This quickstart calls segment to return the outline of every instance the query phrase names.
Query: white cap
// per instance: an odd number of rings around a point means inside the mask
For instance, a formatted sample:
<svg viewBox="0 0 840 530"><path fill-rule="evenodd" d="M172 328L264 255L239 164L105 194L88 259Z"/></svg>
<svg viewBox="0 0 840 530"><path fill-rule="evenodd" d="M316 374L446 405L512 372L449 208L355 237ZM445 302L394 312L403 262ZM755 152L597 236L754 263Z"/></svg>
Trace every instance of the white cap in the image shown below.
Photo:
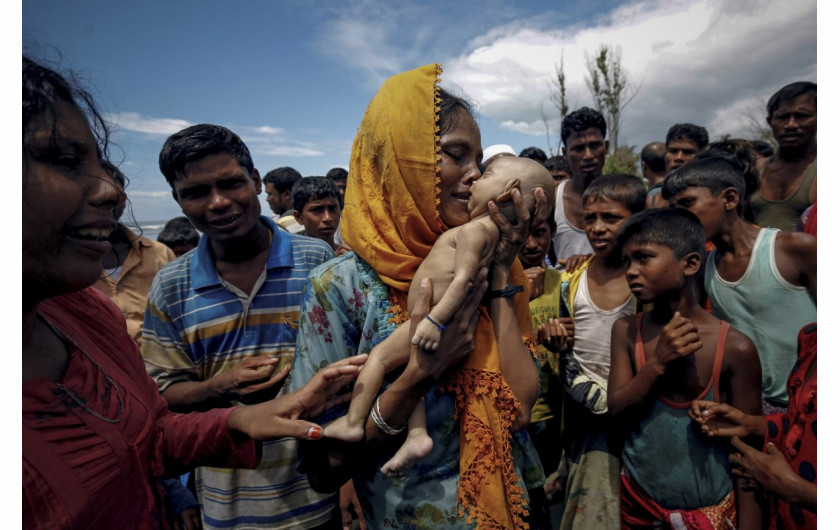
<svg viewBox="0 0 840 530"><path fill-rule="evenodd" d="M484 149L483 154L482 164L486 164L489 159L496 155L505 153L510 154L516 156L515 152L511 146L504 144L497 144L488 147Z"/></svg>

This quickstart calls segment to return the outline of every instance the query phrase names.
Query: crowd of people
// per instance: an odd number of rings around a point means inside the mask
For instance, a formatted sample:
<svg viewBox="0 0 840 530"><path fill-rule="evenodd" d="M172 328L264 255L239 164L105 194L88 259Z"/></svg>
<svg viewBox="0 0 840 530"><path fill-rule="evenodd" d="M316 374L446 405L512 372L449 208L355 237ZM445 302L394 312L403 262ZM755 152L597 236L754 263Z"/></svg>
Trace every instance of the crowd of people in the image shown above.
<svg viewBox="0 0 840 530"><path fill-rule="evenodd" d="M359 528L599 529L608 528L816 528L816 83L792 82L768 98L767 119L777 146L725 136L711 143L705 127L680 122L641 150L641 174L602 174L609 150L606 121L598 111L583 106L562 119L562 153L548 158L538 147L483 146L472 103L441 87L441 65L428 65L388 78L365 110L346 169L306 178L290 166L259 173L243 140L228 128L208 123L189 126L166 139L160 151L159 168L184 216L169 221L155 242L142 236L125 217L127 178L109 158L109 130L89 93L55 70L23 57L23 527L28 528L342 529ZM262 215L259 197L264 187L273 216Z"/></svg>

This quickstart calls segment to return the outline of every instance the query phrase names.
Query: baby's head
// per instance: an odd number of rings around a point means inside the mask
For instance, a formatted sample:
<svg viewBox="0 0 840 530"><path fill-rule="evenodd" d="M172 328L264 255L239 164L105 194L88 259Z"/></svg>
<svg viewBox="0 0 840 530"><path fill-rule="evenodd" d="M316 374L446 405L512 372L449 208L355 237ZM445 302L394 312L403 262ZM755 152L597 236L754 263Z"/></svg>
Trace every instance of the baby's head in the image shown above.
<svg viewBox="0 0 840 530"><path fill-rule="evenodd" d="M511 156L495 159L487 168L482 177L474 182L470 189L471 195L468 207L471 220L487 213L487 203L491 200L495 201L506 216L511 221L515 219L515 209L513 203L510 199L510 190L518 188L529 212L533 215L535 207L534 191L538 188L543 188L549 207L554 204L555 196L555 188L554 179L542 164L527 158Z"/></svg>

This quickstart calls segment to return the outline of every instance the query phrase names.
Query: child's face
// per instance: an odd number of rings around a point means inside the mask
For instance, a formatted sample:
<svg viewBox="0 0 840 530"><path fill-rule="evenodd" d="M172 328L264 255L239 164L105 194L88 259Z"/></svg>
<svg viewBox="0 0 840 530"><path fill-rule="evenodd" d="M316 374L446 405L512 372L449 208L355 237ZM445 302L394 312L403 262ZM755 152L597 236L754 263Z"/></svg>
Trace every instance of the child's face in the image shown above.
<svg viewBox="0 0 840 530"><path fill-rule="evenodd" d="M633 213L621 203L601 197L588 200L584 207L584 230L596 256L603 258L609 257L615 251L615 236L623 224Z"/></svg>
<svg viewBox="0 0 840 530"><path fill-rule="evenodd" d="M334 242L334 235L338 227L341 215L339 201L335 196L322 199L313 199L307 202L304 207L302 213L296 210L294 214L296 221L304 226L304 233L309 236L321 239L332 245Z"/></svg>
<svg viewBox="0 0 840 530"><path fill-rule="evenodd" d="M501 171L493 171L489 168L484 174L470 185L470 198L468 204L468 210L473 218L479 213L486 211L486 206L489 201L495 200L504 193L507 180L507 176Z"/></svg>
<svg viewBox="0 0 840 530"><path fill-rule="evenodd" d="M631 291L640 302L645 303L652 302L664 293L677 291L682 287L685 277L682 273L681 263L675 258L671 249L665 245L639 242L632 239L624 244L622 251L622 257L625 268L625 275Z"/></svg>
<svg viewBox="0 0 840 530"><path fill-rule="evenodd" d="M545 257L550 247L552 240L552 236L549 225L547 221L543 221L532 230L518 254L520 260L524 268L537 267L542 266L545 262Z"/></svg>
<svg viewBox="0 0 840 530"><path fill-rule="evenodd" d="M706 187L695 186L687 188L673 196L669 201L672 207L677 207L689 210L698 217L704 228L707 241L719 234L723 225L726 216L725 201L723 197L723 192L716 194Z"/></svg>

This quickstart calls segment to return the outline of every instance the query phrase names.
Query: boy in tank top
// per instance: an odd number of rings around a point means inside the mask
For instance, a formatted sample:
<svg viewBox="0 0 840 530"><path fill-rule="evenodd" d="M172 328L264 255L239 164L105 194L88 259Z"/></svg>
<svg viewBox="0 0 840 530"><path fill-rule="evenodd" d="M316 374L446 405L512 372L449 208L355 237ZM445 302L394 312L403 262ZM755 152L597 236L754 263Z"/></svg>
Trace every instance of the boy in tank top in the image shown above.
<svg viewBox="0 0 840 530"><path fill-rule="evenodd" d="M563 302L569 310L574 326L574 345L566 360L565 374L567 393L564 409L564 422L567 426L566 463L568 471L565 507L560 528L590 529L619 528L619 465L620 441L614 434L607 412L607 379L610 367L610 338L607 331L618 318L636 313L636 303L625 280L620 254L615 252L615 236L625 221L645 208L646 190L642 180L635 176L615 174L603 176L593 182L583 193L583 227L594 254L572 273L564 271L561 277Z"/></svg>
<svg viewBox="0 0 840 530"><path fill-rule="evenodd" d="M706 238L714 243L716 249L709 253L705 263L703 289L710 299L713 315L730 323L749 337L756 345L762 368L762 388L765 414L784 410L788 402L786 382L796 359L798 331L806 324L816 321L816 267L817 245L815 237L801 232L784 232L774 228L760 228L745 221L742 216L745 184L740 171L724 158L710 157L691 162L675 170L664 183L663 196L674 206L689 210L697 216L703 225Z"/></svg>
<svg viewBox="0 0 840 530"><path fill-rule="evenodd" d="M623 432L621 491L621 527L645 527L664 523L672 527L709 528L759 528L761 515L752 493L734 487L729 471L729 440L708 439L687 415L692 401L698 398L726 403L755 415L761 410L760 370L755 347L748 337L706 312L698 303L695 277L703 262L705 238L703 228L694 215L679 208L643 211L627 221L618 236L616 246L622 253L629 288L641 304L652 304L652 311L620 319L613 325L607 409Z"/></svg>

